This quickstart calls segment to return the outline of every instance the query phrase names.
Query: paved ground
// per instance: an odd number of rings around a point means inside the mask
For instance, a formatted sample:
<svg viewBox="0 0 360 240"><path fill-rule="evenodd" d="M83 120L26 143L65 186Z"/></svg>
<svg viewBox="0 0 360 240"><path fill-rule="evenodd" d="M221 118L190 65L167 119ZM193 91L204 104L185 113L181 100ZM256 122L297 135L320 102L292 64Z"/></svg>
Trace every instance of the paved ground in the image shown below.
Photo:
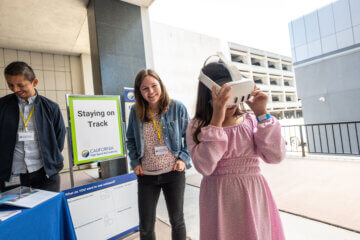
<svg viewBox="0 0 360 240"><path fill-rule="evenodd" d="M74 187L80 186L98 181L99 180L98 177L98 169L88 169L90 170L75 171L74 174L74 179L75 179L74 183ZM61 174L61 181L60 190L62 191L71 188L70 176L69 172L67 172Z"/></svg>
<svg viewBox="0 0 360 240"><path fill-rule="evenodd" d="M288 240L360 240L360 234L349 231L326 224L304 218L281 212L280 215L282 220L286 238ZM199 221L198 204L199 188L188 185L186 185L185 196L185 207L184 211L187 230L187 235L193 240L199 240ZM169 224L169 221L164 198L161 196L158 204L157 213L158 218Z"/></svg>
<svg viewBox="0 0 360 240"><path fill-rule="evenodd" d="M155 229L157 240L170 240L171 238L171 229L168 224L163 222L159 220L157 220L155 225ZM132 235L127 238L123 239L124 240L140 240L139 233L137 233Z"/></svg>
<svg viewBox="0 0 360 240"><path fill-rule="evenodd" d="M360 158L321 156L314 155L303 158L289 155L282 164L272 166L264 164L262 165L263 173L268 180L278 205L279 209L313 218L360 232Z"/></svg>
<svg viewBox="0 0 360 240"><path fill-rule="evenodd" d="M281 164L274 165L262 164L262 171L269 184L279 209L311 218L360 232L360 157L338 157L319 155L313 155L303 158L298 155L289 154ZM200 186L201 175L195 174L187 178L187 183L196 186Z"/></svg>

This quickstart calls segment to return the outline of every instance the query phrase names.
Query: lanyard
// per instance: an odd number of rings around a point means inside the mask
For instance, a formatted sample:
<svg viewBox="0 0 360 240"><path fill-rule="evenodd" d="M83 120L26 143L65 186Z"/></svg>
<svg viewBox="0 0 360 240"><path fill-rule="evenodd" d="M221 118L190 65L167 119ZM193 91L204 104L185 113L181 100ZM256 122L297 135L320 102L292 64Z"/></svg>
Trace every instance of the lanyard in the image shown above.
<svg viewBox="0 0 360 240"><path fill-rule="evenodd" d="M30 119L31 118L34 111L34 107L33 105L31 112L26 121L25 120L23 115L20 109L19 111L21 116L25 127L26 132L27 130L27 126Z"/></svg>
<svg viewBox="0 0 360 240"><path fill-rule="evenodd" d="M148 110L150 114L151 118L156 129L158 134L159 141L161 144L161 120L159 126L158 128L156 124L156 123L153 117L152 118L152 114L150 108Z"/></svg>

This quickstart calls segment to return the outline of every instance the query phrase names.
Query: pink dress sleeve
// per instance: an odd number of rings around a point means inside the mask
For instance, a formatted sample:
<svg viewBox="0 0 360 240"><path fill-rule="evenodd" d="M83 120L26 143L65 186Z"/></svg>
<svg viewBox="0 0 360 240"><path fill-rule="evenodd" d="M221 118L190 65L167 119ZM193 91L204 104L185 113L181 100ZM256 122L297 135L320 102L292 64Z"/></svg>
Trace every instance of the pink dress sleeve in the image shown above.
<svg viewBox="0 0 360 240"><path fill-rule="evenodd" d="M274 164L279 163L285 158L286 151L286 147L285 142L281 134L281 127L279 123L276 118L272 117L270 119L259 122L258 123L254 115L251 116L252 120L254 137L254 142L256 147L256 151L265 162Z"/></svg>
<svg viewBox="0 0 360 240"><path fill-rule="evenodd" d="M211 125L202 128L200 133L198 136L200 143L196 144L193 139L192 133L196 130L194 125L196 120L192 120L189 125L187 129L186 136L187 145L194 165L197 171L203 175L207 176L211 175L214 171L218 163L221 159L224 154L227 150L228 142L228 138L224 130L220 127L211 126Z"/></svg>

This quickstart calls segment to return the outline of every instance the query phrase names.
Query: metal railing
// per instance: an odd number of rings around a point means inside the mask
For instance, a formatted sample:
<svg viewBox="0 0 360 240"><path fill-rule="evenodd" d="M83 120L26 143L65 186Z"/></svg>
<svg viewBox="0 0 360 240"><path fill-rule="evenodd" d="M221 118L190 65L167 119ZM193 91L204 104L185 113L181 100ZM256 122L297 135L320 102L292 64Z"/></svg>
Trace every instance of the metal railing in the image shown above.
<svg viewBox="0 0 360 240"><path fill-rule="evenodd" d="M309 153L328 154L355 155L360 155L360 146L359 142L360 130L360 121L355 121L353 122L345 122L329 123L313 124L282 126L282 135L286 141L287 151L292 152L301 152L304 157L307 151Z"/></svg>

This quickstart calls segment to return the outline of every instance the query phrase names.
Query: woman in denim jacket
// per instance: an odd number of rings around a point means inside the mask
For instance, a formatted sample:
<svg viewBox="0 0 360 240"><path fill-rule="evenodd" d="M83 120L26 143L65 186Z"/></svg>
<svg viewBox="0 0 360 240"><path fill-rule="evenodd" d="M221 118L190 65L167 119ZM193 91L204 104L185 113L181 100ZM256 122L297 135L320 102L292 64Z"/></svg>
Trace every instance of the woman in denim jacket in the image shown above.
<svg viewBox="0 0 360 240"><path fill-rule="evenodd" d="M127 134L127 146L129 153L131 166L138 178L138 198L140 225L140 236L141 240L151 240L155 239L154 225L156 216L156 207L161 189L163 190L167 206L172 227L172 239L177 240L186 240L186 231L183 214L183 209L185 182L185 167L190 168L190 156L186 144L185 136L189 118L186 108L181 102L169 99L164 85L156 72L149 69L144 69L139 72L135 79L135 95L136 103L131 109Z"/></svg>

